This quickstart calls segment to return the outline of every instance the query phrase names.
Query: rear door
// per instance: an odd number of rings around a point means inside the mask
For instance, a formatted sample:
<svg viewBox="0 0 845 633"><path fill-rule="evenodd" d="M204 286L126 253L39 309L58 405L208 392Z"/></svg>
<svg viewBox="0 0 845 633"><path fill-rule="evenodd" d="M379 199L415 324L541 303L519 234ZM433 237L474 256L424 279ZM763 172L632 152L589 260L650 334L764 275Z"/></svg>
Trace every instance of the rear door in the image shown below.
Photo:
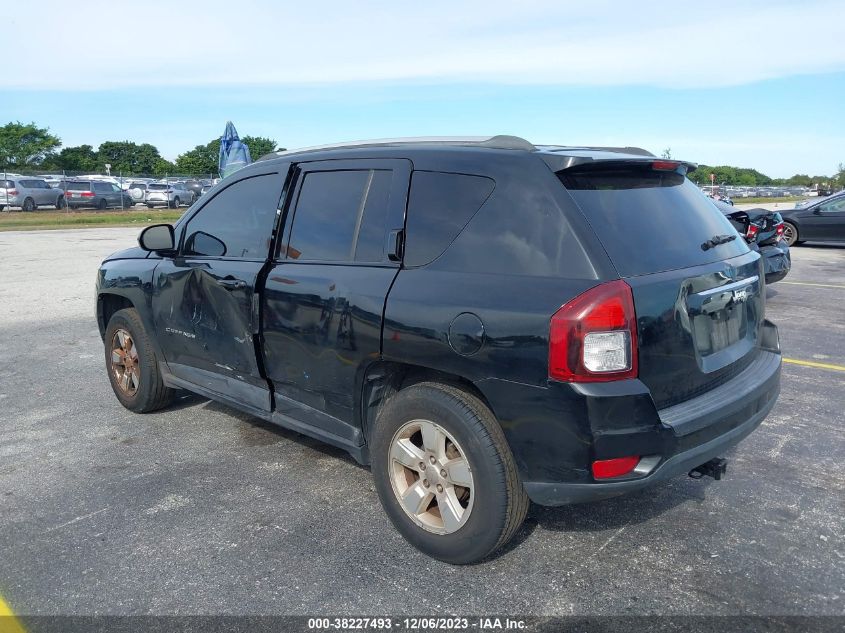
<svg viewBox="0 0 845 633"><path fill-rule="evenodd" d="M267 277L262 305L265 369L274 386L277 412L306 423L342 443L362 444L361 432L355 423L356 387L366 366L380 358L382 323L385 299L399 268L391 254L398 230L402 232L411 164L405 160L340 160L299 164L287 214L284 237Z"/></svg>
<svg viewBox="0 0 845 633"><path fill-rule="evenodd" d="M764 284L759 255L751 251L727 219L683 176L683 168L655 169L650 161L609 161L557 172L560 179L583 211L619 273L632 288L637 316L639 347L639 377L650 389L658 407L662 408L689 399L731 378L755 359L764 315Z"/></svg>
<svg viewBox="0 0 845 633"><path fill-rule="evenodd" d="M162 259L154 271L152 306L155 328L170 370L177 378L262 410L270 410L269 389L259 370L256 348L256 338L259 332L258 295L259 277L268 259L277 219L279 202L285 174L270 167L267 172L238 179L216 193L185 223L178 255Z"/></svg>

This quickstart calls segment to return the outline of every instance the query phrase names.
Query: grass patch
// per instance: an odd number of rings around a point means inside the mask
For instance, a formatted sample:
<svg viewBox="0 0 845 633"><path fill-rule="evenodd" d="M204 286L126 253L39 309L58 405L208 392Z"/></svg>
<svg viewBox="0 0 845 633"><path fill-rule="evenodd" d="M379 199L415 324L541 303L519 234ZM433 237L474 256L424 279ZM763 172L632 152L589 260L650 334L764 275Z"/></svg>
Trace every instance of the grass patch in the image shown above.
<svg viewBox="0 0 845 633"><path fill-rule="evenodd" d="M164 209L137 211L133 210L119 211L79 211L31 212L27 213L15 211L0 213L0 231L56 229L73 228L94 228L108 226L143 226L153 224L174 222L180 218L185 210L174 210Z"/></svg>
<svg viewBox="0 0 845 633"><path fill-rule="evenodd" d="M770 197L732 198L734 204L757 204L770 203L795 202L804 200L807 198L800 196L788 196L784 197Z"/></svg>

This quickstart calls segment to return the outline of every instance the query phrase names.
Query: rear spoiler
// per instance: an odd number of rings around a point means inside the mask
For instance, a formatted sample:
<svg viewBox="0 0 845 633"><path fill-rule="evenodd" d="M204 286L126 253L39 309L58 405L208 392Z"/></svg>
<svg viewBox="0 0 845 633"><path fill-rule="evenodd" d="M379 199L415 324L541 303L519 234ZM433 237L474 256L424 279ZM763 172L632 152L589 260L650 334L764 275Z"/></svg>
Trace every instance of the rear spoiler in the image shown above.
<svg viewBox="0 0 845 633"><path fill-rule="evenodd" d="M610 152L598 154L563 154L555 152L551 153L539 153L542 158L554 173L577 167L593 166L598 167L629 164L635 164L642 165L651 163L654 169L666 171L678 171L682 169L681 173L687 174L698 168L698 164L693 162L659 158L652 156L616 154Z"/></svg>

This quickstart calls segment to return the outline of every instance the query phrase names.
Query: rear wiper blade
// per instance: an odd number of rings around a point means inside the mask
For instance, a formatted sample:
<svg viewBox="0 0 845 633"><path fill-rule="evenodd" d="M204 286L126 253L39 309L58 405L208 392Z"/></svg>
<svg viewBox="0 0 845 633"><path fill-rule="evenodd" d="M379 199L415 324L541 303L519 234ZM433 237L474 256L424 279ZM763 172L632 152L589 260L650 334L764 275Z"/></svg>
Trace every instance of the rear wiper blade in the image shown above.
<svg viewBox="0 0 845 633"><path fill-rule="evenodd" d="M701 246L702 250L706 251L718 245L724 244L732 241L737 238L737 234L730 235L716 235L711 238L705 242Z"/></svg>

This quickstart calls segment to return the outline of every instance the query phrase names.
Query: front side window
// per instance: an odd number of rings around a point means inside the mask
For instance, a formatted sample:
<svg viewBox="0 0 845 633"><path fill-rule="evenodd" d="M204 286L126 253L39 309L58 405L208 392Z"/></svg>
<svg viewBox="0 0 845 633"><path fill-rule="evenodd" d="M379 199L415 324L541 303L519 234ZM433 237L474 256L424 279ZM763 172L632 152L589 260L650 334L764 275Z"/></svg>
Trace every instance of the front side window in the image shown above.
<svg viewBox="0 0 845 633"><path fill-rule="evenodd" d="M392 170L347 170L347 171L306 172L298 197L287 254L289 258L306 261L345 262L381 262L384 256L385 234L392 177Z"/></svg>
<svg viewBox="0 0 845 633"><path fill-rule="evenodd" d="M845 196L842 199L835 201L827 203L821 206L821 211L827 213L840 213L845 212Z"/></svg>
<svg viewBox="0 0 845 633"><path fill-rule="evenodd" d="M183 253L187 255L265 260L268 255L280 197L280 177L276 173L248 178L235 182L218 193L186 225Z"/></svg>

